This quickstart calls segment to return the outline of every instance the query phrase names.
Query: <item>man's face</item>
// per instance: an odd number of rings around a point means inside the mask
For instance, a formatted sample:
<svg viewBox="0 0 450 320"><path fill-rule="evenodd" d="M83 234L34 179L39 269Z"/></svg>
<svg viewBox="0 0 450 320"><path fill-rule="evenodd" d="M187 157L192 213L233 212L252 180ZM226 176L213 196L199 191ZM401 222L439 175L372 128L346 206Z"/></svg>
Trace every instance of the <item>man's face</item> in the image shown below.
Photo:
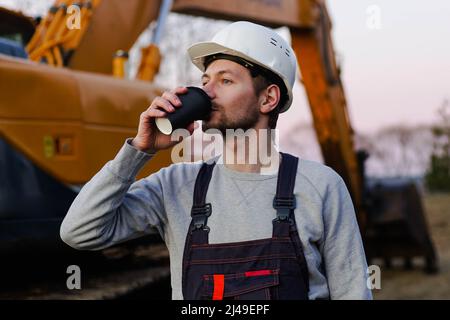
<svg viewBox="0 0 450 320"><path fill-rule="evenodd" d="M260 117L258 102L249 70L239 64L228 60L221 59L211 62L202 77L203 88L212 99L212 106L213 110L209 119L203 121L201 130L205 131L212 128L217 129L225 135L226 129L241 129L245 130L255 127Z"/></svg>

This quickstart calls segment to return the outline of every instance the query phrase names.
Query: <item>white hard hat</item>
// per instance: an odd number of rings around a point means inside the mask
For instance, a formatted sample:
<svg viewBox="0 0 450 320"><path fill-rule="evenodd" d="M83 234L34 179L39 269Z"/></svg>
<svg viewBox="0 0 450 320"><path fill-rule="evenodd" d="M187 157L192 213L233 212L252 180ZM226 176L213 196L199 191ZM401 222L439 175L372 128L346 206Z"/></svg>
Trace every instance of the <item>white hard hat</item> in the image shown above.
<svg viewBox="0 0 450 320"><path fill-rule="evenodd" d="M286 88L288 97L286 103L280 107L280 113L285 111L290 107L293 97L292 89L295 81L296 75L297 63L294 51L288 43L279 35L274 31L263 26L245 21L239 21L229 25L217 33L210 42L203 42L192 45L188 50L192 62L203 72L205 71L205 58L218 54L223 54L240 58L264 68L278 75L283 81Z"/></svg>

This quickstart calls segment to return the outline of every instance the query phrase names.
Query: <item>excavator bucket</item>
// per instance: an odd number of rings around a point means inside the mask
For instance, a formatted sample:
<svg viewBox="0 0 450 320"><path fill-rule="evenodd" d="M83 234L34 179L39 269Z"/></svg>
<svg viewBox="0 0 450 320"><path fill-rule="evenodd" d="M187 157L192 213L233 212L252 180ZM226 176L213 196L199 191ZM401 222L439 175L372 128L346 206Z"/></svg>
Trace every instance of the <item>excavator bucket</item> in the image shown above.
<svg viewBox="0 0 450 320"><path fill-rule="evenodd" d="M423 257L425 261L425 271L429 273L434 273L438 271L437 255L433 246L428 229L425 213L419 192L414 182L400 182L390 185L377 183L368 189L368 199L370 199L368 213L368 225L364 236L364 240L368 261L378 258L382 258L386 266L390 268L393 258L403 258L405 268L412 268L412 259L416 257Z"/></svg>

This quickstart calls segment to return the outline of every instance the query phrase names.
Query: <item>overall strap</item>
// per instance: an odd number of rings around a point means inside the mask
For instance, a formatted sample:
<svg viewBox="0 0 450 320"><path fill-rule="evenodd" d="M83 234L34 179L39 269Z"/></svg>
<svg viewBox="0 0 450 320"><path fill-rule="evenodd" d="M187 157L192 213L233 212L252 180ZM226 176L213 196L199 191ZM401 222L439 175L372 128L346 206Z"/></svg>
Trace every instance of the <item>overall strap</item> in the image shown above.
<svg viewBox="0 0 450 320"><path fill-rule="evenodd" d="M192 235L194 243L198 243L197 239L202 242L208 241L208 235L209 229L207 226L207 221L212 212L212 207L210 203L205 203L209 184L211 179L215 163L209 164L205 162L202 166L197 176L194 189L193 204L191 211L191 215L192 219L189 231Z"/></svg>
<svg viewBox="0 0 450 320"><path fill-rule="evenodd" d="M289 154L281 153L282 159L279 170L277 184L277 191L273 202L273 206L276 210L277 216L273 221L273 237L290 237L294 245L298 259L300 259L301 272L308 292L309 290L309 274L306 260L296 225L294 213L294 209L296 208L296 199L294 195L294 190L296 177L298 166L298 158Z"/></svg>
<svg viewBox="0 0 450 320"><path fill-rule="evenodd" d="M293 224L293 213L296 206L296 200L294 194L295 181L297 172L298 162L298 158L289 154L280 152L282 159L280 165L278 174L276 194L273 201L273 207L276 211L277 216L274 220L274 236L277 230L281 231L283 233L289 232L289 225Z"/></svg>

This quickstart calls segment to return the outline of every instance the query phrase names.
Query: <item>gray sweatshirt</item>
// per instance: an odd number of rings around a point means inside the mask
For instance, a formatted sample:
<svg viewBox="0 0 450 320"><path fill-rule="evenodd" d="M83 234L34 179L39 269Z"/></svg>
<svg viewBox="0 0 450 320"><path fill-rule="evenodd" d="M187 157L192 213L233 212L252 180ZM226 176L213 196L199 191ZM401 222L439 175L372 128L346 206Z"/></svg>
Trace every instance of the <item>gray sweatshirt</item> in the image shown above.
<svg viewBox="0 0 450 320"><path fill-rule="evenodd" d="M71 206L61 226L60 233L62 240L73 248L84 250L99 250L121 242L143 236L157 229L166 243L170 256L172 299L183 299L181 282L183 250L190 221L190 212L193 201L194 184L202 162L172 164L145 178L135 181L138 171L154 156L140 151L131 146L129 138L114 159L106 164L82 189ZM341 177L330 168L318 163L300 159L294 191L297 201L295 217L309 270L310 284L309 298L354 299L371 299L372 295L367 286L367 264L353 205L347 189ZM268 238L272 236L272 220L276 215L271 203L276 193L277 173L265 175L234 171L218 163L214 169L206 199L212 206L213 210L208 222L210 243L226 243Z"/></svg>

